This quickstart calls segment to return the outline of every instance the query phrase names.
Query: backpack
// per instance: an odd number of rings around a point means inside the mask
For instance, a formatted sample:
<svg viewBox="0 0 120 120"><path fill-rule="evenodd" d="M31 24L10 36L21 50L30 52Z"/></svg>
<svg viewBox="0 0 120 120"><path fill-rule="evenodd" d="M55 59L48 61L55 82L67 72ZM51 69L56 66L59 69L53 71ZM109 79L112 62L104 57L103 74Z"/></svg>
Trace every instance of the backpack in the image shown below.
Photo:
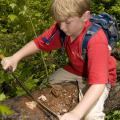
<svg viewBox="0 0 120 120"><path fill-rule="evenodd" d="M94 35L98 30L102 28L104 31L107 37L109 46L110 46L112 51L111 52L113 53L117 44L117 43L119 39L119 32L117 22L113 17L106 13L100 13L102 14L96 15L94 13L90 19L90 20L92 23L92 24L88 29L84 37L82 45L82 55L83 59L87 59L87 45L91 37L94 36Z"/></svg>

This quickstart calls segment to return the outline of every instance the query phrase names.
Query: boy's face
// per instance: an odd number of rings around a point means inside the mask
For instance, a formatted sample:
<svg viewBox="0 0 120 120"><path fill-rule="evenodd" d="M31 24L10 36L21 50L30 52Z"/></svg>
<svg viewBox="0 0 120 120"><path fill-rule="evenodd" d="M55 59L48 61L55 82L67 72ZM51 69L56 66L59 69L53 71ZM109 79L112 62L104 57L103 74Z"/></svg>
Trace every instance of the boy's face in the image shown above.
<svg viewBox="0 0 120 120"><path fill-rule="evenodd" d="M62 30L65 34L66 32L66 35L68 35L74 38L75 38L79 35L82 30L84 26L84 22L85 23L82 17L74 16L75 17L71 17L66 20L59 23L61 31Z"/></svg>

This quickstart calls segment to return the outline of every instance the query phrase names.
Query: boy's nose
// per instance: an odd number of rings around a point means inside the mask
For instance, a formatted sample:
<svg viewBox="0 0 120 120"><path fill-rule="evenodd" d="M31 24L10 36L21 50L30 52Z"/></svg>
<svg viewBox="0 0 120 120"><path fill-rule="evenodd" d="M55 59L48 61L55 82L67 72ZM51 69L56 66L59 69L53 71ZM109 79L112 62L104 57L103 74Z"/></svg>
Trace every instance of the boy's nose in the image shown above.
<svg viewBox="0 0 120 120"><path fill-rule="evenodd" d="M65 23L63 22L61 22L60 25L60 29L64 31L65 31L66 27Z"/></svg>

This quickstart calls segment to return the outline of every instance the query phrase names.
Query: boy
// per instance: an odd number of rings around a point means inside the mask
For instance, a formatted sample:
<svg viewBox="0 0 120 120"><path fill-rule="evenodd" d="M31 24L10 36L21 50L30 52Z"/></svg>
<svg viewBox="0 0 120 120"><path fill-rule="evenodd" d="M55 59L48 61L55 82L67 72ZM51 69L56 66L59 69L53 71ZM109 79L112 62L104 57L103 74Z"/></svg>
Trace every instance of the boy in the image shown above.
<svg viewBox="0 0 120 120"><path fill-rule="evenodd" d="M105 34L101 28L90 40L87 46L87 65L86 62L82 57L82 41L87 30L91 23L89 20L90 16L90 0L53 0L51 7L51 12L53 17L56 21L56 23L54 24L47 30L41 35L37 38L30 42L12 56L4 58L1 63L2 63L4 69L8 69L10 66L15 70L19 61L26 56L38 52L39 50L43 50L48 52L52 50L57 49L62 47L60 39L61 39L60 30L64 32L66 35L64 43L65 50L68 56L69 60L69 65L67 65L63 68L58 69L50 78L50 83L52 84L59 83L64 81L66 82L78 80L79 82L77 83L81 83L83 76L87 77L87 82L89 87L76 107L71 111L67 113L66 113L60 117L60 120L83 120L81 119L88 120L104 120L105 114L103 113L104 107L104 103L107 97L108 97L109 91L110 86L115 83L116 75L116 62L114 58L110 55L110 51L108 47L108 41ZM48 44L45 42L47 41L51 42Z"/></svg>

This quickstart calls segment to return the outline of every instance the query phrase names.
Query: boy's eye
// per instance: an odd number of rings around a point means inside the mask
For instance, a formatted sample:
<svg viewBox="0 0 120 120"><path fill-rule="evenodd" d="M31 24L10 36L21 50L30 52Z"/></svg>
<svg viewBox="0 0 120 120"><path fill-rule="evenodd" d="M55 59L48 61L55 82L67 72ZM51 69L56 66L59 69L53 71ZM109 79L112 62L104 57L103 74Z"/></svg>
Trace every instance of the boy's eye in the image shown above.
<svg viewBox="0 0 120 120"><path fill-rule="evenodd" d="M66 24L70 24L71 22L72 21L67 21Z"/></svg>

